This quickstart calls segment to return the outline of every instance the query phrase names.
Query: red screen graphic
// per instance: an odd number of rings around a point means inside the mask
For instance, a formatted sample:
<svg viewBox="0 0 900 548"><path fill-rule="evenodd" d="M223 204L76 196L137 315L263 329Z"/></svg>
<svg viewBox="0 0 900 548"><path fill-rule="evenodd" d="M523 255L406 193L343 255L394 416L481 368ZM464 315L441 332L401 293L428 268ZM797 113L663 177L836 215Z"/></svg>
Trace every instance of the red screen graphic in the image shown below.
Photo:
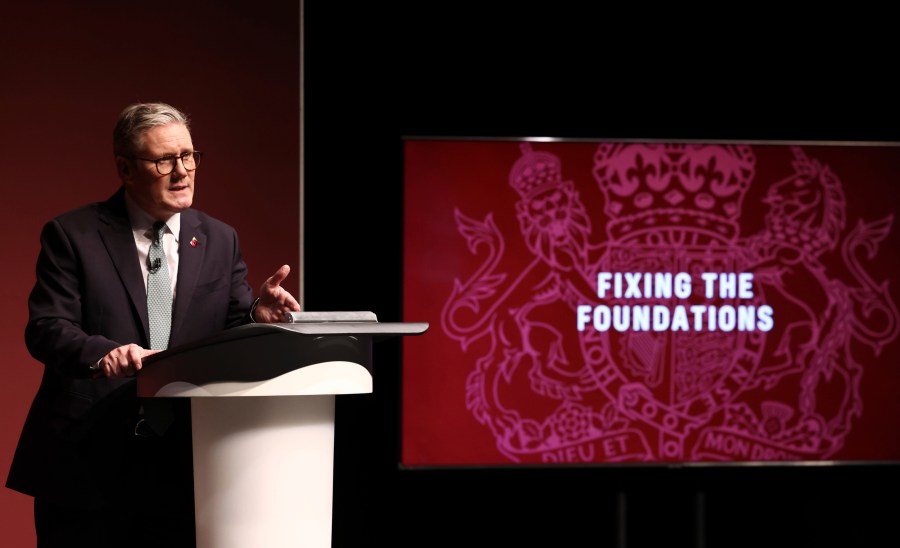
<svg viewBox="0 0 900 548"><path fill-rule="evenodd" d="M893 143L822 143L636 142L502 139L405 139L404 316L431 323L427 335L403 340L402 466L436 466L639 463L870 462L900 461L900 355L897 272L900 267L895 186L900 167L900 148Z"/></svg>

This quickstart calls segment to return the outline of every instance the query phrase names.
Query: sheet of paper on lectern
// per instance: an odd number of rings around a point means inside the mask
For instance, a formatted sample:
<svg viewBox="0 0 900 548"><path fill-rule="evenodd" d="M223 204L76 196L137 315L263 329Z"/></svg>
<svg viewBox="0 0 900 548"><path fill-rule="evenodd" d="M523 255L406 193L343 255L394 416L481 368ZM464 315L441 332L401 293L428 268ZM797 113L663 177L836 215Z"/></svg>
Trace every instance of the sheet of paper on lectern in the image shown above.
<svg viewBox="0 0 900 548"><path fill-rule="evenodd" d="M377 322L376 314L370 311L301 311L299 312L287 312L285 315L285 323L291 323L328 322Z"/></svg>

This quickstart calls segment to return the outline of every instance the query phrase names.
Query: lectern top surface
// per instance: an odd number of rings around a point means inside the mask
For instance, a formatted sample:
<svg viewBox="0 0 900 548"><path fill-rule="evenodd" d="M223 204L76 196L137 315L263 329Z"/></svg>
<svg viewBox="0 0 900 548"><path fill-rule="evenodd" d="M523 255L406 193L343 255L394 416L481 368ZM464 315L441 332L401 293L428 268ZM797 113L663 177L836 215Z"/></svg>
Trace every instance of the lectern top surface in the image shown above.
<svg viewBox="0 0 900 548"><path fill-rule="evenodd" d="M348 322L326 321L324 322L273 323L252 323L232 328L202 340L172 348L147 357L145 361L152 362L170 355L213 345L226 344L230 341L268 335L274 335L280 332L288 332L303 336L349 335L362 337L369 336L376 342L396 336L410 336L419 335L427 331L429 324L425 322Z"/></svg>
<svg viewBox="0 0 900 548"><path fill-rule="evenodd" d="M372 343L397 336L422 334L428 329L428 323L328 322L301 322L297 323L254 323L228 329L214 336L168 349L147 357L138 376L138 392L140 397L185 397L371 393Z"/></svg>

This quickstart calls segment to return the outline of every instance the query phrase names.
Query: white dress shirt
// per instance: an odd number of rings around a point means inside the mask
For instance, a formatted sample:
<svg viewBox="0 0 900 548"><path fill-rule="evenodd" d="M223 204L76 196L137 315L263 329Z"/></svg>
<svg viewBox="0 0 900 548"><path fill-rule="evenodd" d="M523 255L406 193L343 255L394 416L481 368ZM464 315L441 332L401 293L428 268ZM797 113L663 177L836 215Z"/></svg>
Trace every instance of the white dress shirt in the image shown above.
<svg viewBox="0 0 900 548"><path fill-rule="evenodd" d="M153 233L152 226L157 220L139 207L129 196L126 191L125 196L126 206L131 223L146 292L147 284L147 279L149 271L147 261L150 247L153 241ZM178 240L180 232L180 213L176 213L165 220L167 229L163 236L163 247L166 255L170 281L174 302L178 268Z"/></svg>

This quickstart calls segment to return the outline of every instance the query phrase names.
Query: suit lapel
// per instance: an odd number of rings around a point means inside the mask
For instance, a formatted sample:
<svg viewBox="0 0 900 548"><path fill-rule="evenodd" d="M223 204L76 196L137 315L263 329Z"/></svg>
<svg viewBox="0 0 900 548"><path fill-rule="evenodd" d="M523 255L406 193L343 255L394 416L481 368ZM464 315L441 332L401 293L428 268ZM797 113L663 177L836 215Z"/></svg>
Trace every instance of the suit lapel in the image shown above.
<svg viewBox="0 0 900 548"><path fill-rule="evenodd" d="M179 339L178 334L185 319L189 314L189 305L197 285L207 246L207 235L195 212L189 209L181 213L181 226L179 238L179 254L178 275L170 341L170 347L184 342Z"/></svg>
<svg viewBox="0 0 900 548"><path fill-rule="evenodd" d="M124 203L124 189L120 189L114 196L104 203L99 216L100 220L99 234L116 269L119 277L128 294L133 308L141 320L145 341L149 341L149 331L146 290L142 276L133 234Z"/></svg>

